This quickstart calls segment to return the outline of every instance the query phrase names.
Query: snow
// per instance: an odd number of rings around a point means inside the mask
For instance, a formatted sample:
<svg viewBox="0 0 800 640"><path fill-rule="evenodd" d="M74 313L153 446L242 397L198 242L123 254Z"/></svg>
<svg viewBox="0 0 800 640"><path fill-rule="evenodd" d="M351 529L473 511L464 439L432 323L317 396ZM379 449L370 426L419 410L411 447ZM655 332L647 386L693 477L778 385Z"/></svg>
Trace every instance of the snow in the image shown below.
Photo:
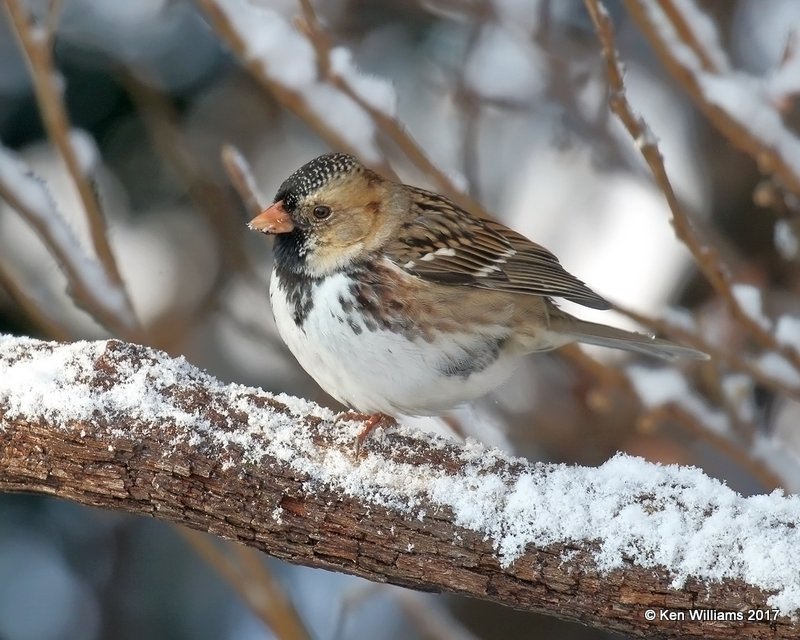
<svg viewBox="0 0 800 640"><path fill-rule="evenodd" d="M766 90L774 102L793 98L796 94L800 93L800 56L796 50L792 55L771 74L766 79Z"/></svg>
<svg viewBox="0 0 800 640"><path fill-rule="evenodd" d="M795 174L800 173L800 139L785 126L781 115L771 103L765 89L764 80L741 73L732 73L725 76L720 76L698 72L697 79L706 100L722 109L752 135L780 156L785 163L790 166Z"/></svg>
<svg viewBox="0 0 800 640"><path fill-rule="evenodd" d="M694 417L707 428L717 433L725 433L730 429L726 417L721 413L713 411L697 395L692 392L686 379L682 373L676 369L660 368L650 368L637 365L627 367L626 371L635 391L646 408L654 409L667 404L673 404L681 408Z"/></svg>
<svg viewBox="0 0 800 640"><path fill-rule="evenodd" d="M69 136L70 142L77 158L79 167L82 175L91 177L99 163L99 151L95 141L91 134L81 129L72 129Z"/></svg>
<svg viewBox="0 0 800 640"><path fill-rule="evenodd" d="M695 333L698 329L697 324L693 315L687 308L667 307L662 311L662 319L670 325L688 333Z"/></svg>
<svg viewBox="0 0 800 640"><path fill-rule="evenodd" d="M800 21L800 4L795 0L770 0L768 12L764 10L765 4L762 0L740 0L735 3L731 3L732 19L727 39L732 49L748 71L759 74L766 74L782 65L789 40L796 36L797 26Z"/></svg>
<svg viewBox="0 0 800 640"><path fill-rule="evenodd" d="M323 83L314 83L305 90L305 94L307 105L331 130L342 136L356 149L363 160L367 162L376 162L383 156L376 146L375 139L376 131L374 122L369 114L354 100L350 97L331 85Z"/></svg>
<svg viewBox="0 0 800 640"><path fill-rule="evenodd" d="M529 0L493 0L493 4L499 20L505 25L512 28L521 29L530 32L536 27L539 21L540 10ZM559 7L549 7L548 10L552 12L557 11Z"/></svg>
<svg viewBox="0 0 800 640"><path fill-rule="evenodd" d="M763 374L787 386L800 389L800 373L789 361L779 354L772 352L768 352L761 355L757 361L757 365Z"/></svg>
<svg viewBox="0 0 800 640"><path fill-rule="evenodd" d="M776 339L781 344L789 347L800 353L800 317L787 315L783 315L778 319L775 332Z"/></svg>
<svg viewBox="0 0 800 640"><path fill-rule="evenodd" d="M753 381L750 376L743 374L736 373L725 375L721 381L721 388L728 402L734 409L739 419L749 423L753 422L756 416L756 409L753 399Z"/></svg>
<svg viewBox="0 0 800 640"><path fill-rule="evenodd" d="M800 243L790 223L787 220L781 219L775 223L774 230L774 243L777 250L783 259L788 260L795 259L798 255L798 251L800 248Z"/></svg>
<svg viewBox="0 0 800 640"><path fill-rule="evenodd" d="M541 79L546 71L538 63L538 53L528 42L515 36L495 23L490 23L483 27L477 42L466 62L464 71L466 85L475 93L490 99L518 102L526 102L535 96L542 88Z"/></svg>
<svg viewBox="0 0 800 640"><path fill-rule="evenodd" d="M424 523L429 514L450 513L456 525L473 531L490 540L501 566L510 567L529 547L563 543L585 549L601 572L622 569L630 563L647 568L665 567L672 577L672 587L678 589L690 578L708 582L735 578L771 593L767 604L789 614L800 610L800 499L779 492L745 498L695 468L657 465L621 453L598 468L528 463L472 441L459 448L434 437L406 432L430 448L447 447L457 463L445 467L395 461L367 451L358 461L350 451L360 424L335 419L331 412L303 400L237 385L224 385L180 359L148 349L144 358L120 342L81 342L62 345L6 336L0 338L0 400L6 421L21 415L44 418L66 429L84 429L87 422L122 439L156 438L168 424L173 445L215 445L222 465L227 463L229 446L243 451L245 464L263 466L279 461L304 478L304 491L335 490L370 504L387 507ZM207 390L208 403L190 410L175 399L174 388ZM115 385L90 385L90 380L102 377L109 367L117 372ZM312 428L303 428L300 418L310 414L323 420ZM127 432L118 432L113 416L128 415ZM679 380L663 378L674 393L683 387ZM282 402L286 407L271 409L267 402ZM281 512L271 514L279 524ZM318 444L327 438L334 446Z"/></svg>
<svg viewBox="0 0 800 640"><path fill-rule="evenodd" d="M232 26L243 41L249 59L260 62L269 78L287 88L300 92L317 80L316 56L312 44L291 25L279 12L247 0L218 0L217 4L225 13Z"/></svg>
<svg viewBox="0 0 800 640"><path fill-rule="evenodd" d="M660 38L667 46L671 55L682 65L693 72L698 72L701 68L701 64L693 49L682 40L671 21L656 2L645 2L640 5L647 13L652 24L658 32Z"/></svg>
<svg viewBox="0 0 800 640"><path fill-rule="evenodd" d="M397 96L391 83L377 76L366 74L358 70L353 61L352 53L344 47L339 46L330 50L330 63L332 72L342 77L346 82L361 99L375 109L382 112L390 117L396 117L397 101Z"/></svg>
<svg viewBox="0 0 800 640"><path fill-rule="evenodd" d="M784 123L781 115L776 108L769 80L740 72L731 72L712 22L696 8L692 0L682 0L675 5L679 9L718 69L715 73L704 71L700 61L692 49L681 40L672 24L655 2L642 3L659 35L673 57L686 71L694 76L706 101L720 108L752 136L760 140L763 145L772 149L795 174L800 174L800 140ZM781 89L790 82L778 79L774 81ZM785 72L793 76L793 69Z"/></svg>
<svg viewBox="0 0 800 640"><path fill-rule="evenodd" d="M14 194L25 208L35 212L44 212L49 210L53 205L43 182L31 173L30 169L11 151L5 147L0 145L0 182L13 190Z"/></svg>
<svg viewBox="0 0 800 640"><path fill-rule="evenodd" d="M345 138L365 162L377 162L383 157L376 143L377 129L370 115L351 98L328 83L319 79L316 53L311 42L291 25L288 19L277 11L249 0L214 0L230 22L233 29L242 41L246 57L259 64L268 79L297 94L303 101L326 126ZM350 53L340 47L331 52L331 69L348 82L355 93L364 99L373 107L390 115L394 115L396 97L393 89L388 82L359 72L353 64Z"/></svg>
<svg viewBox="0 0 800 640"><path fill-rule="evenodd" d="M767 434L760 432L756 432L753 437L752 444L749 452L752 457L760 462L779 477L783 486L793 493L800 491L800 462L792 446L788 446L785 438L779 434ZM794 432L794 421L791 428Z"/></svg>
<svg viewBox="0 0 800 640"><path fill-rule="evenodd" d="M771 326L770 320L766 318L763 312L762 298L760 290L751 285L740 283L736 283L730 288L733 296L739 306L746 315L750 319L765 330L769 330Z"/></svg>
<svg viewBox="0 0 800 640"><path fill-rule="evenodd" d="M730 63L721 42L715 22L695 4L694 0L672 0L673 7L683 16L684 20L696 39L700 44L714 66L719 71L724 72L730 70Z"/></svg>
<svg viewBox="0 0 800 640"><path fill-rule="evenodd" d="M10 189L23 205L27 212L26 219L48 243L55 248L53 252L62 263L62 267L71 272L84 286L85 290L94 292L94 303L119 318L131 318L133 314L126 302L124 292L111 281L100 263L83 252L72 228L68 225L46 187L45 183L41 180L9 150L0 145L0 182ZM89 159L84 155L83 160Z"/></svg>

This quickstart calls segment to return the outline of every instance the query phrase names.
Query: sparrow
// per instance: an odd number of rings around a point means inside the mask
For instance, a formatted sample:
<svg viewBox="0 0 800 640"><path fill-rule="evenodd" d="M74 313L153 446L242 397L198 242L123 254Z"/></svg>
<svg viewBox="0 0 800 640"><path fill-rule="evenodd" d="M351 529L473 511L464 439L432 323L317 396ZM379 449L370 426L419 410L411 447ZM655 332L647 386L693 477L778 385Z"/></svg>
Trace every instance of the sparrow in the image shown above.
<svg viewBox="0 0 800 640"><path fill-rule="evenodd" d="M494 220L472 215L438 193L385 179L348 154L330 153L313 159L289 176L278 189L274 202L248 223L251 229L274 236L274 263L269 290L273 314L280 336L306 372L331 396L364 416L367 421L358 443L375 427L393 422L396 415L435 415L488 393L510 376L519 357L534 352L547 351L575 342L627 350L671 360L679 358L708 359L702 352L661 339L579 319L561 310L553 299L568 300L593 309L610 309L612 304L565 270L552 252Z"/></svg>

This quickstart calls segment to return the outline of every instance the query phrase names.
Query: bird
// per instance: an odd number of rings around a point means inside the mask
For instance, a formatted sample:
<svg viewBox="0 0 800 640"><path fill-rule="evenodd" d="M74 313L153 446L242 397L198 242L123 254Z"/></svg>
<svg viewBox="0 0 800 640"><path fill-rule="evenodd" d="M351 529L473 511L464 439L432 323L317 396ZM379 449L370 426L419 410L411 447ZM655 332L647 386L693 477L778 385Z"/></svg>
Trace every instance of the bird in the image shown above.
<svg viewBox="0 0 800 640"><path fill-rule="evenodd" d="M557 298L593 309L610 309L612 304L566 270L552 252L495 220L471 214L441 194L386 179L348 154L335 152L319 156L300 167L281 184L272 202L248 223L251 229L275 237L269 294L277 332L299 363L324 391L365 419L356 449L374 428L394 424L397 417L438 415L483 396L509 378L522 355L547 351L575 342L634 351L668 360L709 358L705 353L673 342L580 319L558 308Z"/></svg>

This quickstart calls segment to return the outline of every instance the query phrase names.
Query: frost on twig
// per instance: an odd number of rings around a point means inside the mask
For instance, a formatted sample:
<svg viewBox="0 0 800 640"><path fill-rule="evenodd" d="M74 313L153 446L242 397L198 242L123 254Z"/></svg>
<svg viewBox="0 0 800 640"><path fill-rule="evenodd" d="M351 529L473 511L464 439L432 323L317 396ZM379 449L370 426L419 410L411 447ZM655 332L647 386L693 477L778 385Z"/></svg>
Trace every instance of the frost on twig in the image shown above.
<svg viewBox="0 0 800 640"><path fill-rule="evenodd" d="M123 335L133 335L135 324L124 290L118 283L112 280L100 262L84 253L72 230L60 212L45 183L39 178L11 151L0 145L0 196L24 218L38 234L65 274L69 283L70 292L76 303L109 329Z"/></svg>
<svg viewBox="0 0 800 640"><path fill-rule="evenodd" d="M225 385L183 361L154 350L117 341L62 344L8 337L0 339L0 489L47 493L98 506L147 514L237 540L289 561L337 570L419 589L456 592L640 635L652 630L642 614L649 607L683 610L708 608L733 614L750 609L776 609L769 623L733 618L737 623L709 627L698 622L659 628L664 637L797 637L798 623L785 616L800 611L800 498L774 494L745 498L693 468L657 466L621 454L598 469L529 463L472 442L463 445L401 430L370 440L361 459L354 459L351 445L360 425L305 401L238 385Z"/></svg>
<svg viewBox="0 0 800 640"><path fill-rule="evenodd" d="M669 205L676 234L691 252L698 266L730 310L736 321L765 348L777 352L765 354L772 360L780 361L781 366L758 366L766 377L773 379L790 388L797 388L795 378L800 375L800 353L781 344L770 330L770 323L761 310L760 293L752 287L735 282L717 250L698 234L692 220L676 196L668 175L655 137L644 120L635 113L626 96L623 71L615 46L613 26L607 11L599 0L585 0L602 48L610 90L609 107L618 117L639 149ZM681 51L680 60L691 59L701 44L696 35L689 27L690 21L683 20L679 7L666 0L662 4L670 9L662 15L657 7L653 6L643 9L634 0L627 3L633 15L648 16L663 30L671 29L672 39L683 37L688 40L676 49ZM716 51L694 61L695 73L702 74L705 67L727 68L727 61ZM699 17L693 24L701 24L704 30L712 29L711 23ZM679 4L684 11L693 6L690 0L682 0ZM717 40L709 36L703 39L713 44Z"/></svg>
<svg viewBox="0 0 800 640"><path fill-rule="evenodd" d="M224 145L221 156L223 165L227 174L248 212L252 216L258 215L269 202L259 189L249 164L239 150L232 145Z"/></svg>
<svg viewBox="0 0 800 640"><path fill-rule="evenodd" d="M94 149L86 134L75 134L71 128L63 97L64 81L54 65L52 47L52 22L49 30L34 22L22 0L6 0L5 5L10 24L16 36L29 67L42 121L50 139L62 158L68 173L79 195L90 232L93 247L106 279L110 280L122 301L114 300L115 304L124 306L127 330L120 334L128 337L141 339L141 332L106 234L106 224L91 175L94 168ZM50 3L50 20L55 21L59 3Z"/></svg>
<svg viewBox="0 0 800 640"><path fill-rule="evenodd" d="M335 147L356 153L367 162L378 163L384 158L377 145L375 124L365 109L349 96L318 77L313 45L301 34L276 10L244 0L202 0L201 4L218 33L247 64L257 79L262 82L279 101L314 127L319 134ZM391 87L387 87L387 93L392 93Z"/></svg>
<svg viewBox="0 0 800 640"><path fill-rule="evenodd" d="M761 170L778 178L781 184L796 195L800 195L800 140L786 125L780 112L781 100L776 100L775 94L778 89L787 87L782 75L777 79L761 79L728 68L726 58L719 48L719 36L713 24L692 0L663 0L656 2L637 0L626 0L626 6L664 65L715 127L735 145L747 153L757 161ZM680 25L699 25L703 28L702 38L687 38L687 32Z"/></svg>

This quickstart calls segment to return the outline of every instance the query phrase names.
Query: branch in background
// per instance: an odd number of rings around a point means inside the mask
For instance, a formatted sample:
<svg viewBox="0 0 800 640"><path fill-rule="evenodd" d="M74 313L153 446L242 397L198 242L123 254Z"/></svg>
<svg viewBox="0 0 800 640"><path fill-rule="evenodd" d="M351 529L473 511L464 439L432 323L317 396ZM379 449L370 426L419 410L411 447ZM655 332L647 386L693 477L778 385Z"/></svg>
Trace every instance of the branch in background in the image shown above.
<svg viewBox="0 0 800 640"><path fill-rule="evenodd" d="M617 115L636 144L649 167L657 184L664 194L672 214L672 223L677 236L688 248L700 269L730 310L736 321L765 347L779 353L800 371L800 354L788 347L779 343L774 334L759 323L742 307L733 290L734 283L719 253L697 234L690 218L681 205L672 187L653 133L641 117L634 112L626 97L622 67L617 55L612 24L608 13L598 0L584 0L601 43L611 93L609 99L610 108Z"/></svg>
<svg viewBox="0 0 800 640"><path fill-rule="evenodd" d="M289 70L289 81L286 68L281 76L273 73L275 62L271 63L263 51L251 51L246 33L241 30L257 27L259 23L256 18L270 16L270 25L264 25L265 31L254 36L254 41L261 41L265 38L278 38L275 29L285 30L284 36L299 36L296 32L288 33L290 27L277 12L265 7L256 7L230 0L198 0L216 33L258 82L285 108L296 115L316 132L331 148L348 152L363 157L369 155L374 157L366 158L388 175L393 175L389 165L376 157L377 151L371 136L361 135L357 138L344 122L339 129L329 125L322 114L330 110L330 104L313 105L308 102L302 90L318 84L316 80L309 78L298 67L294 73ZM292 59L285 56L278 65L301 65L306 61L296 58Z"/></svg>
<svg viewBox="0 0 800 640"><path fill-rule="evenodd" d="M714 37L714 47L709 46L710 42L704 42L708 37L708 32L702 34L697 32L701 18L705 25L715 32L715 28L706 16L697 12L690 18L682 14L679 8L670 0L658 0L658 5L665 16L672 24L680 40L684 42L696 57L704 71L716 73L723 71L727 71L729 66L726 56L723 55L718 38Z"/></svg>
<svg viewBox="0 0 800 640"><path fill-rule="evenodd" d="M651 4L635 0L626 0L627 9L651 44L667 70L683 88L709 120L730 142L750 155L757 163L762 172L774 175L784 187L800 197L800 166L793 163L800 155L800 140L785 127L778 105L771 104L757 81L742 74L726 73L725 66L705 71L705 62L714 56L707 43L687 35L691 32L683 28L694 19L706 19L705 15L689 0L679 8L672 0L659 0L663 15ZM716 276L720 284L709 278L739 323L765 348L776 351L800 373L800 353L779 343L774 334L752 318L743 308L732 292L732 282L716 251L710 251L706 263L720 263ZM680 49L685 52L687 47L698 55L698 60L675 52ZM683 237L679 234L697 259L694 248ZM693 15L688 17L683 14L690 6ZM613 46L613 31L609 45ZM704 269L707 277L712 274Z"/></svg>
<svg viewBox="0 0 800 640"><path fill-rule="evenodd" d="M352 99L368 113L377 127L395 143L407 157L438 189L461 206L466 208L474 213L488 217L489 215L479 203L467 195L462 188L455 184L451 177L442 171L429 159L424 150L394 115L374 105L354 86L345 73L336 68L331 59L332 50L330 37L323 31L310 0L299 0L305 18L304 31L315 50L320 68L325 78Z"/></svg>
<svg viewBox="0 0 800 640"><path fill-rule="evenodd" d="M69 291L76 303L112 333L134 339L141 335L129 310L124 290L119 284L111 280L108 273L99 262L83 254L79 244L57 207L44 182L37 177L15 155L0 145L0 196L30 224L63 271L69 284Z"/></svg>
<svg viewBox="0 0 800 640"><path fill-rule="evenodd" d="M278 640L310 640L310 635L292 603L279 583L272 575L254 549L233 542L227 545L228 554L209 537L191 529L180 527L178 531L204 560L211 567L232 586L257 617L269 628Z"/></svg>
<svg viewBox="0 0 800 640"><path fill-rule="evenodd" d="M136 322L134 310L106 236L106 225L94 187L88 179L70 134L70 123L63 103L62 92L62 80L54 68L51 49L54 26L53 22L59 14L60 2L53 3L49 15L50 19L46 28L34 26L21 0L6 0L5 4L10 20L10 24L20 44L31 73L41 117L49 138L59 152L82 203L95 252L107 278L119 292L121 313L128 318L127 324L130 329L120 335L131 338L142 333Z"/></svg>
<svg viewBox="0 0 800 640"><path fill-rule="evenodd" d="M170 351L186 337L186 327L200 322L210 314L219 310L221 293L236 274L241 273L254 278L254 273L241 241L241 229L243 225L236 200L215 176L210 175L188 144L177 113L170 97L155 90L146 83L139 81L134 73L124 69L119 74L147 129L152 143L166 164L174 170L196 210L204 214L213 237L219 262L213 280L206 288L202 296L189 308L172 307L148 324L148 343Z"/></svg>
<svg viewBox="0 0 800 640"><path fill-rule="evenodd" d="M0 261L0 286L6 293L13 303L17 305L24 315L41 334L52 339L63 341L73 337L67 328L50 316L41 302L36 300L26 291L19 284L14 277ZM0 184L0 197L2 197L3 184Z"/></svg>
<svg viewBox="0 0 800 640"><path fill-rule="evenodd" d="M796 165L800 140L784 126L778 106L769 103L759 85L744 82L748 77L743 74L705 72L702 60L710 57L704 42L696 40L693 47L681 39L684 32L670 20L676 16L681 16L689 6L695 15L704 15L689 1L677 4L670 0L658 0L661 6L670 9L661 14L651 1L625 0L626 7L653 48L666 69L709 120L732 144L752 157L763 172L775 175L784 186L800 197L800 166ZM724 101L722 94L715 95L710 89L714 80L730 83L727 94L733 101ZM698 60L691 53L705 50L704 57ZM756 130L755 122L771 125ZM691 17L684 17L683 22L691 22ZM736 83L743 85L737 91ZM734 104L739 97L739 105Z"/></svg>
<svg viewBox="0 0 800 640"><path fill-rule="evenodd" d="M775 391L800 402L800 388L790 385L785 381L771 375L749 361L735 350L725 348L725 345L717 345L706 339L698 333L685 330L667 321L645 315L630 308L615 304L615 309L642 325L660 334L672 336L687 345L709 354L714 361L724 362L732 369L750 376L754 380Z"/></svg>
<svg viewBox="0 0 800 640"><path fill-rule="evenodd" d="M470 442L463 446L431 436L396 431L368 441L361 459L353 458L353 442L362 425L341 419L311 403L238 385L225 385L185 363L144 347L113 341L61 345L7 337L0 339L0 490L46 493L95 506L150 515L250 545L291 562L335 570L418 589L459 593L631 634L681 638L794 638L800 633L800 623L786 616L800 609L800 559L794 551L800 544L800 503L777 494L746 499L694 469L654 465L619 455L598 469L529 463ZM645 619L646 609L681 611L687 619L665 625ZM706 623L691 620L687 611L701 609L728 614L734 621ZM769 622L747 620L747 610L768 611Z"/></svg>
<svg viewBox="0 0 800 640"><path fill-rule="evenodd" d="M223 166L231 182L245 206L249 215L256 216L270 203L259 190L249 164L239 150L231 144L227 144L223 147L221 157Z"/></svg>

